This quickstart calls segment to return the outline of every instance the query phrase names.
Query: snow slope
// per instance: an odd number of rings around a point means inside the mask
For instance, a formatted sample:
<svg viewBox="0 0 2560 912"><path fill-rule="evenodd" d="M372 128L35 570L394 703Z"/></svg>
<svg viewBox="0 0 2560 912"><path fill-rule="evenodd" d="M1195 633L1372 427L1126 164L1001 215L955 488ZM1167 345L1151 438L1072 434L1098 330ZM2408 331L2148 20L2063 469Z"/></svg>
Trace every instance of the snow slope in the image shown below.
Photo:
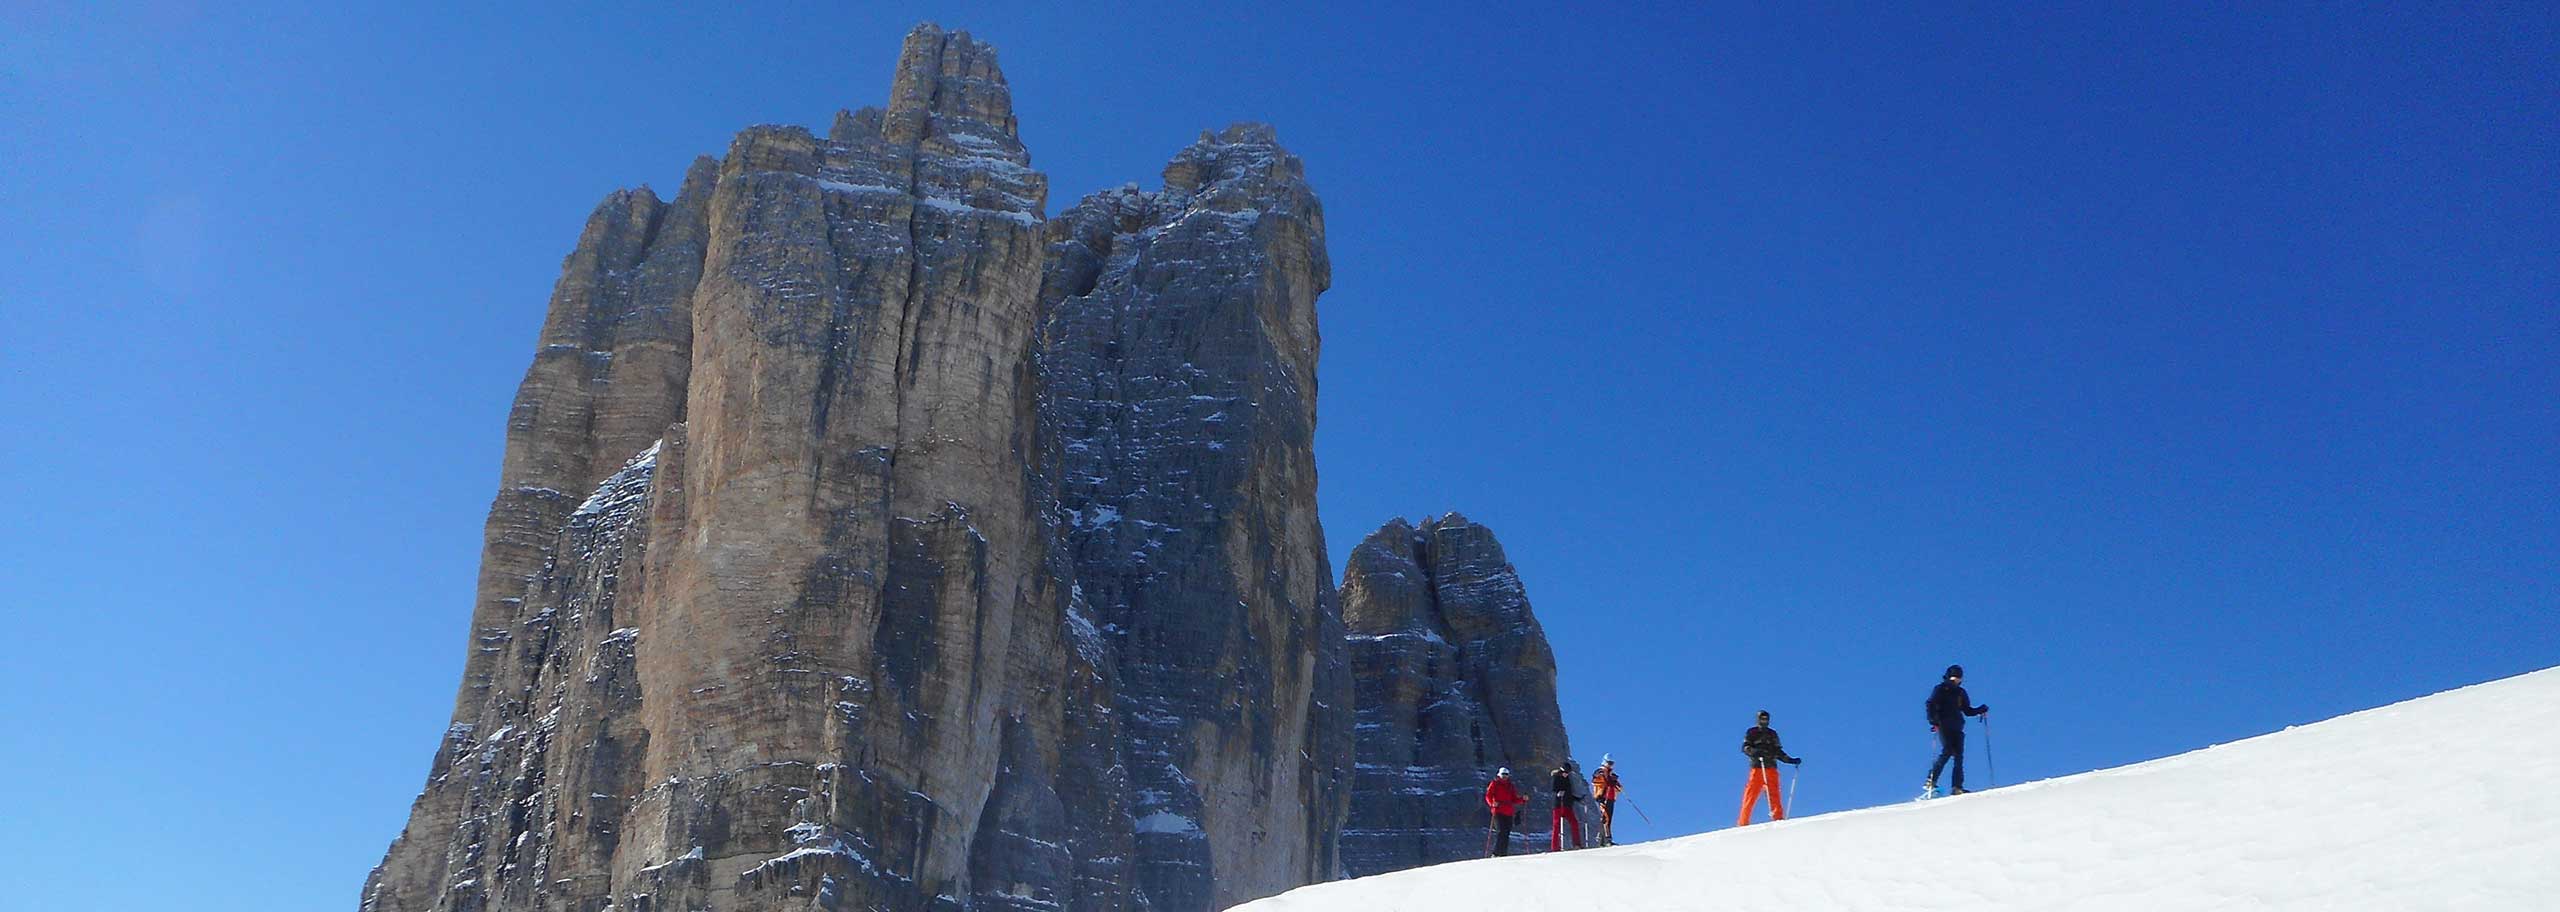
<svg viewBox="0 0 2560 912"><path fill-rule="evenodd" d="M1564 910L1943 910L1969 912L2076 910L2560 910L2560 668L2553 668L2141 764L1931 801L1831 814L1608 849L1463 862L1308 887L1237 907L1234 912L1560 912Z"/></svg>

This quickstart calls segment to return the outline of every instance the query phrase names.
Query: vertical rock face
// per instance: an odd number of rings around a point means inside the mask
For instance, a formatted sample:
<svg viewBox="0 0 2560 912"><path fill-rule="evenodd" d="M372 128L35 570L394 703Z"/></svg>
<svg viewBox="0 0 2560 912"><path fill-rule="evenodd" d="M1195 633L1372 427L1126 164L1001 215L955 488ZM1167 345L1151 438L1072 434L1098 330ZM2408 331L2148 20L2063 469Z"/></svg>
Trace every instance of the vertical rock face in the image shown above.
<svg viewBox="0 0 2560 912"><path fill-rule="evenodd" d="M1045 223L1046 178L1030 167L992 48L927 25L908 35L887 107L840 114L824 138L798 127L750 127L719 160L698 161L672 204L639 190L608 197L568 261L513 415L456 714L407 826L363 891L366 910L1208 909L1330 876L1347 787L1349 674L1313 500L1314 299L1326 284L1321 215L1298 165L1263 129L1231 129L1182 153L1159 193L1107 193Z"/></svg>
<svg viewBox="0 0 2560 912"><path fill-rule="evenodd" d="M1046 185L1015 136L1006 88L987 47L937 30L909 36L889 108L842 115L825 140L798 128L754 127L735 140L723 164L694 312L694 369L683 433L667 447L660 487L682 495L655 501L646 600L636 613L649 786L632 800L628 880L645 880L644 867L700 853L700 875L654 887L657 903L764 909L793 897L845 897L856 906L966 894L966 858L999 766L1001 726L1016 717L1055 729L1054 686L1033 673L1059 652L1058 600L1038 572L1045 537L1023 468L1034 423L1028 364L1041 262L1038 222Z"/></svg>
<svg viewBox="0 0 2560 912"><path fill-rule="evenodd" d="M1557 700L1555 660L1516 572L1490 530L1453 513L1415 527L1398 518L1371 535L1350 555L1341 592L1357 693L1357 773L1351 812L1341 840L1342 863L1353 877L1483 856L1488 822L1481 791L1498 768L1508 766L1531 803L1523 811L1523 830L1543 831L1550 805L1546 773L1571 755Z"/></svg>
<svg viewBox="0 0 2560 912"><path fill-rule="evenodd" d="M700 273L717 162L696 161L672 206L645 189L612 193L591 215L555 289L537 352L510 413L500 490L490 510L468 653L454 717L407 827L365 887L367 909L488 908L492 871L521 872L514 885L530 884L547 853L525 854L534 830L575 843L563 853L612 848L610 825L592 828L581 806L566 809L576 826L549 826L568 769L584 761L550 750L555 742L606 752L599 765L615 766L637 742L629 621L614 610L636 588L647 529L644 495L657 463L639 455L684 414L690 365L692 299Z"/></svg>
<svg viewBox="0 0 2560 912"><path fill-rule="evenodd" d="M1317 522L1312 444L1317 346L1313 301L1329 282L1321 210L1296 158L1282 150L1268 127L1238 126L1202 138L1167 165L1163 189L1144 193L1133 186L1090 196L1050 224L1051 255L1041 297L1051 305L1041 361L1061 457L1059 508L1074 569L1078 614L1098 627L1113 679L1136 818L1136 885L1153 908L1218 908L1335 874L1331 837L1348 796L1341 778L1350 693L1330 573Z"/></svg>
<svg viewBox="0 0 2560 912"><path fill-rule="evenodd" d="M700 276L708 205L716 185L717 163L707 158L695 162L674 205L664 204L648 188L612 193L593 213L556 286L536 357L523 380L510 415L501 489L490 512L473 627L481 646L509 635L524 615L521 602L525 587L550 559L555 537L580 499L632 454L647 446L683 415L690 363L691 299ZM499 648L473 651L457 711L484 702Z"/></svg>

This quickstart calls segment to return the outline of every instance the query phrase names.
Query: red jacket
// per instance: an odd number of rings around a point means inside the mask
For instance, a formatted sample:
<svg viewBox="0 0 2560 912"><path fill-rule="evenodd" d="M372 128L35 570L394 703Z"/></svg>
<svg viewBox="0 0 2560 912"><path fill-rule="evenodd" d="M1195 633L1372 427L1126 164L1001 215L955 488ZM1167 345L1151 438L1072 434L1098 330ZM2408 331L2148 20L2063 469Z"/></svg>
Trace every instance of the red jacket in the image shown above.
<svg viewBox="0 0 2560 912"><path fill-rule="evenodd" d="M1493 813L1506 815L1513 814L1526 802L1509 778L1497 777L1487 787L1484 794L1484 801Z"/></svg>

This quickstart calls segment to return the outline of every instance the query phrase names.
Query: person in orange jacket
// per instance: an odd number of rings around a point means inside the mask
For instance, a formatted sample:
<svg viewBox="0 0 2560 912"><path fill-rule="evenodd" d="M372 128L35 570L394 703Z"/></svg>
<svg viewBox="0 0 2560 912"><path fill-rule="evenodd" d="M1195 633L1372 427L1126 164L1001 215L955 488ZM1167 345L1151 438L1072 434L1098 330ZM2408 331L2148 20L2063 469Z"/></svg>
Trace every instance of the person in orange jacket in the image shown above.
<svg viewBox="0 0 2560 912"><path fill-rule="evenodd" d="M1793 765L1800 765L1803 760L1789 755L1784 751L1777 733L1769 726L1770 714L1764 710L1758 713L1755 726L1748 730L1742 744L1742 750L1751 760L1751 776L1746 786L1737 826L1746 826L1750 823L1755 802L1764 790L1767 794L1771 820L1783 820L1785 813L1781 798L1780 781L1776 765L1781 762Z"/></svg>
<svg viewBox="0 0 2560 912"><path fill-rule="evenodd" d="M1488 853L1493 856L1508 855L1513 830L1516 824L1518 811L1525 801L1513 782L1509 768L1498 769L1496 776L1485 789L1484 800L1491 814L1491 829L1488 835Z"/></svg>
<svg viewBox="0 0 2560 912"><path fill-rule="evenodd" d="M1614 768L1613 756L1604 754L1603 761L1591 778L1591 793L1600 808L1599 832L1597 841L1600 846L1614 845L1613 825L1615 804L1623 789L1623 784Z"/></svg>

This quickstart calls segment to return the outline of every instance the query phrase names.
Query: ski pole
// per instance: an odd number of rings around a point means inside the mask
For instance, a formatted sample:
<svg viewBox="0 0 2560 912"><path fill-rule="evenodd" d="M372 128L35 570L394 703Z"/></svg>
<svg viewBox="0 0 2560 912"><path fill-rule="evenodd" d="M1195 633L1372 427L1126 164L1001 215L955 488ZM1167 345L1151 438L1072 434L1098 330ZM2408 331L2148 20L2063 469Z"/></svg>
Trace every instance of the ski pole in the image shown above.
<svg viewBox="0 0 2560 912"><path fill-rule="evenodd" d="M1996 772L1996 757L1992 749L1992 729L1987 710L1983 715L1985 742L1985 755L1986 765L1992 787L1996 788L1998 784Z"/></svg>
<svg viewBox="0 0 2560 912"><path fill-rule="evenodd" d="M1640 806L1631 799L1628 802L1631 809L1635 810L1639 815L1640 819L1643 819L1648 825L1652 825L1649 816L1642 811Z"/></svg>
<svg viewBox="0 0 2560 912"><path fill-rule="evenodd" d="M1786 803L1790 814L1796 814L1801 809L1796 797L1801 783L1801 764L1797 763L1792 780L1789 784L1789 789Z"/></svg>

